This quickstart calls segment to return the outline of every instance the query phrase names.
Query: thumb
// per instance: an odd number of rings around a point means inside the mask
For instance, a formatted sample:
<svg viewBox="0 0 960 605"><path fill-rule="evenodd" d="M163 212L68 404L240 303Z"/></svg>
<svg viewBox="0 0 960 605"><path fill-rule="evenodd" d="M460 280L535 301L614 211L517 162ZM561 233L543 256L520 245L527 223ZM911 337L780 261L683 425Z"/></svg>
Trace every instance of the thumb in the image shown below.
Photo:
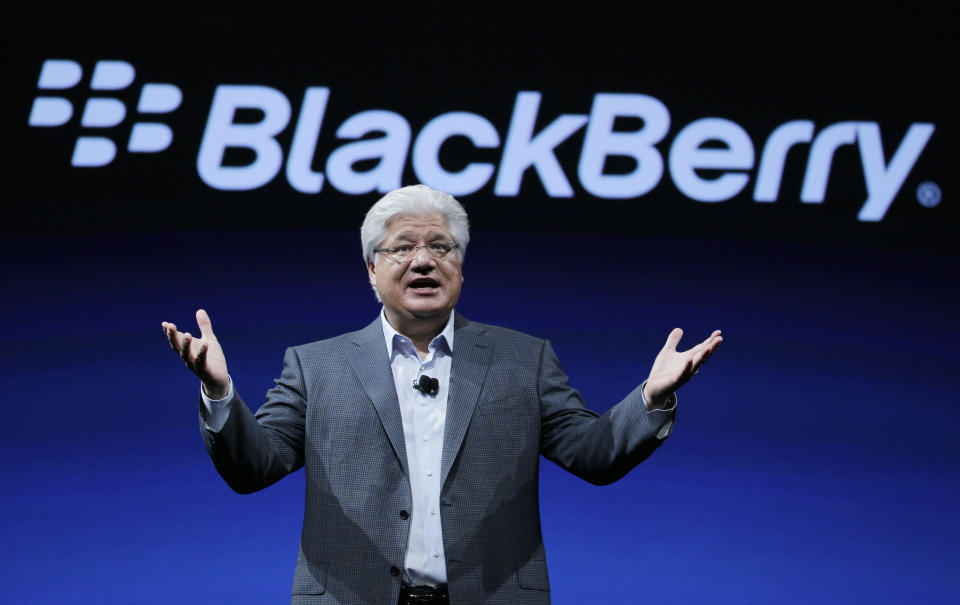
<svg viewBox="0 0 960 605"><path fill-rule="evenodd" d="M203 338L214 337L211 321L205 310L199 309L196 313L196 320L202 336Z"/></svg>
<svg viewBox="0 0 960 605"><path fill-rule="evenodd" d="M682 329L678 328L674 328L670 333L664 346L663 350L675 352L680 341L683 335Z"/></svg>

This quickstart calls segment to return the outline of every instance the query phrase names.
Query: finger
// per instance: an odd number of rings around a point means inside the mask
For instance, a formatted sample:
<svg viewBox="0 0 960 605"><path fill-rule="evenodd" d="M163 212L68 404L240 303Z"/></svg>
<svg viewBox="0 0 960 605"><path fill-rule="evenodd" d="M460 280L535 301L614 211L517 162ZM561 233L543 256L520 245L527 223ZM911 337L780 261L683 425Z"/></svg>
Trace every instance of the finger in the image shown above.
<svg viewBox="0 0 960 605"><path fill-rule="evenodd" d="M183 335L181 347L180 352L180 356L188 366L192 369L193 365L190 359L190 351L192 340L193 339L192 335L188 332Z"/></svg>
<svg viewBox="0 0 960 605"><path fill-rule="evenodd" d="M702 365L706 360L709 356L709 349L704 349L695 355L692 359L691 369L693 374L697 373Z"/></svg>
<svg viewBox="0 0 960 605"><path fill-rule="evenodd" d="M669 351L675 351L683 335L682 329L678 328L674 328L670 333L662 350Z"/></svg>
<svg viewBox="0 0 960 605"><path fill-rule="evenodd" d="M687 383L696 372L695 361L693 357L688 357L684 363L676 382L674 390Z"/></svg>
<svg viewBox="0 0 960 605"><path fill-rule="evenodd" d="M710 346L709 340L699 343L690 349L684 352L684 353L689 355L694 356L698 354Z"/></svg>
<svg viewBox="0 0 960 605"><path fill-rule="evenodd" d="M200 350L196 356L195 367L196 371L202 371L205 367L206 357L209 346L207 341L202 342Z"/></svg>
<svg viewBox="0 0 960 605"><path fill-rule="evenodd" d="M694 355L692 367L695 375L699 370L699 369L713 353L719 345L722 339L717 339L709 346L705 347L700 351Z"/></svg>
<svg viewBox="0 0 960 605"><path fill-rule="evenodd" d="M705 349L715 349L723 339L719 330L716 330L705 340L690 350L691 353L697 353Z"/></svg>
<svg viewBox="0 0 960 605"><path fill-rule="evenodd" d="M179 333L176 328L175 324L169 323L165 325L165 331L169 341L171 348L175 351L179 353L181 346L180 338L179 337Z"/></svg>
<svg viewBox="0 0 960 605"><path fill-rule="evenodd" d="M718 335L711 337L710 341L705 348L709 351L708 355L712 353L723 341L723 336Z"/></svg>
<svg viewBox="0 0 960 605"><path fill-rule="evenodd" d="M715 330L710 336L700 343L699 347L704 347L708 346L716 339L720 336L721 332L720 330Z"/></svg>
<svg viewBox="0 0 960 605"><path fill-rule="evenodd" d="M207 313L204 309L199 309L196 313L196 319L201 333L201 337L204 338L213 337L212 323Z"/></svg>

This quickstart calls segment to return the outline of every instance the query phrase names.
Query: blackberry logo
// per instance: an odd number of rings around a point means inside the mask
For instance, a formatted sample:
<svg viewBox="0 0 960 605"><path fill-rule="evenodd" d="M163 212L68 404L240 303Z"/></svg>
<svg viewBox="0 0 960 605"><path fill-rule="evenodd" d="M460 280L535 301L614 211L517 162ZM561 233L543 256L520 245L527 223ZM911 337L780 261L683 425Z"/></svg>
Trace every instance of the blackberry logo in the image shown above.
<svg viewBox="0 0 960 605"><path fill-rule="evenodd" d="M931 122L912 122L900 139L882 136L879 122L856 120L817 125L811 119L792 119L757 137L732 120L708 116L675 126L669 108L656 97L634 93L595 93L592 104L575 113L542 115L540 91L518 91L512 114L499 124L480 114L454 110L429 119L417 133L408 118L391 110L369 109L351 115L338 125L324 124L332 89L325 86L307 86L297 115L286 93L270 86L220 84L215 87L196 158L197 175L208 187L223 191L253 190L267 185L284 172L288 185L303 194L318 194L325 186L352 196L400 188L405 170L411 167L418 181L457 196L466 196L492 185L493 196L518 197L524 179L538 179L549 198L569 198L576 194L571 181L574 173L583 191L601 199L638 199L650 193L667 176L681 196L704 204L722 203L752 190L752 201L767 205L787 198L781 187L788 159L804 174L797 202L804 204L824 204L837 151L844 146L856 147L867 195L856 217L862 222L882 221L936 129ZM43 62L28 123L32 127L59 127L71 121L75 102L84 104L71 162L76 167L106 166L116 157L117 144L102 132L120 125L128 115L121 93L135 83L135 70L130 63L114 60L97 61L89 81L90 95L78 101L50 92L72 89L83 81L83 70L77 62L53 58ZM169 125L147 119L132 122L126 149L132 153L157 153L170 147L174 136ZM136 108L138 117L170 113L182 105L182 90L169 83L143 83ZM447 140L464 138L477 149L501 149L498 159L488 153L454 172L440 159ZM563 166L556 148L583 129L581 149L577 166ZM919 202L930 207L940 204L939 189L932 182L917 193ZM224 160L229 149L252 152L253 160L241 165ZM606 171L609 158L623 158L634 167L624 174ZM340 141L333 150L317 153L324 128ZM614 126L624 118L641 126L625 131ZM261 116L259 120L238 119L238 113L252 111ZM285 150L278 135L293 130ZM896 143L890 154L884 152L884 139ZM368 160L377 160L373 167L360 168Z"/></svg>
<svg viewBox="0 0 960 605"><path fill-rule="evenodd" d="M89 86L93 94L86 99L80 119L82 129L102 129L115 127L125 120L127 109L121 100L107 96L98 96L104 92L125 90L135 81L135 68L125 61L100 60L94 67ZM155 153L167 149L173 141L173 131L165 124L152 121L134 122L126 148L129 153ZM182 103L182 92L178 87L167 83L143 83L136 109L137 113L149 116L173 112ZM78 167L95 167L108 165L116 157L117 145L111 138L84 134L78 137L72 154L71 165ZM74 106L66 97L40 94L34 100L27 123L33 127L57 127L67 124L73 116ZM37 86L40 91L68 90L78 85L83 77L82 66L71 60L47 59L42 66Z"/></svg>

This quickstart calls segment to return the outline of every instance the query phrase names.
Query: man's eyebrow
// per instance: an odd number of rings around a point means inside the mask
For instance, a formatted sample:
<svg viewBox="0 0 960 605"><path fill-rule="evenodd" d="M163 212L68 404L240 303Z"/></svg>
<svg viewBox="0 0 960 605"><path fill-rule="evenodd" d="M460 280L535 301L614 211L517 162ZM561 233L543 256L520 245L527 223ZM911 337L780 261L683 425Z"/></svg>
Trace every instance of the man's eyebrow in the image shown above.
<svg viewBox="0 0 960 605"><path fill-rule="evenodd" d="M441 231L428 231L424 237L424 241L431 242L441 240L452 240L451 236ZM419 239L416 234L410 231L401 231L392 238L393 242L403 241L408 242L414 242Z"/></svg>

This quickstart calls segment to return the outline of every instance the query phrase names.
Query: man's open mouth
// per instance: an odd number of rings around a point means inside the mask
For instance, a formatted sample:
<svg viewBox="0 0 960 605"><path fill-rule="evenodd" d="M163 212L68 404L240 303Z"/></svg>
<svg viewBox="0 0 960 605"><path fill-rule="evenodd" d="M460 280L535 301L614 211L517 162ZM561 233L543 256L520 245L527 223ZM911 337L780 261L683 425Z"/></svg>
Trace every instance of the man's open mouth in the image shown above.
<svg viewBox="0 0 960 605"><path fill-rule="evenodd" d="M436 288L440 286L440 284L437 280L430 278L419 278L409 282L408 287L415 289L423 289Z"/></svg>

